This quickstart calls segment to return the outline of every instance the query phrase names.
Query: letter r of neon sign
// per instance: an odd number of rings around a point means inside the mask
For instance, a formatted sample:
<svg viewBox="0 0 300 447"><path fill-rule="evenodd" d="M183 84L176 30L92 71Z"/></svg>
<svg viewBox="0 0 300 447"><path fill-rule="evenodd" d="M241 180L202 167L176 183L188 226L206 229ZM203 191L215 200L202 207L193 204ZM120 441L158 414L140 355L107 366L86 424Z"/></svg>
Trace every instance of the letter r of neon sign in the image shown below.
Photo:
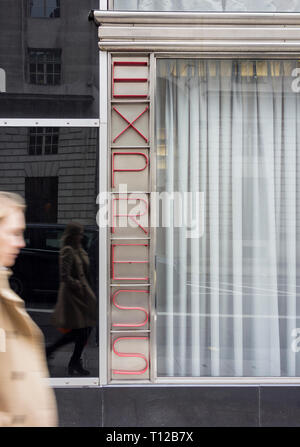
<svg viewBox="0 0 300 447"><path fill-rule="evenodd" d="M136 217L141 217L145 215L147 213L148 209L148 205L147 201L142 198L135 198L131 197L133 198L113 198L112 204L113 203L112 209L113 207L112 216L112 233L115 233L115 218L120 217L126 217L130 219L146 234L148 234L148 232L136 219ZM139 200L139 201L144 203L145 205L145 209L143 213L133 214L121 214L115 213L116 210L115 203L123 200L127 201L134 200Z"/></svg>

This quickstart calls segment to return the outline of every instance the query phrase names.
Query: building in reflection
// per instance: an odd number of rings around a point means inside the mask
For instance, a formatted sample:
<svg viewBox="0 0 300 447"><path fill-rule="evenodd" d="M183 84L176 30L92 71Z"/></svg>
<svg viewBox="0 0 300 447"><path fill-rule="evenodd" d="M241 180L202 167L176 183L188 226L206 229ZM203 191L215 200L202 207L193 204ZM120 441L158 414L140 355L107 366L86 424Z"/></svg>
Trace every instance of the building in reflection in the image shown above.
<svg viewBox="0 0 300 447"><path fill-rule="evenodd" d="M27 222L34 223L67 223L71 220L79 220L84 224L95 224L98 170L97 165L97 146L98 128L36 127L0 128L0 190L6 190L18 192L25 197L27 205Z"/></svg>
<svg viewBox="0 0 300 447"><path fill-rule="evenodd" d="M1 28L0 51L0 65L5 91L1 91L0 117L21 119L22 127L12 128L2 127L0 131L0 189L19 192L25 197L27 204L27 222L66 223L74 218L85 224L95 224L97 187L97 128L73 127L58 127L59 119L82 119L98 117L98 56L96 30L94 26L87 21L87 11L98 6L98 1L64 0L2 0L0 4L0 24ZM45 121L45 127L38 123L38 127L26 126L24 119L39 118ZM49 117L55 121L46 121Z"/></svg>
<svg viewBox="0 0 300 447"><path fill-rule="evenodd" d="M6 93L1 93L0 112L0 117L28 118L32 117L51 118L89 118L98 116L98 79L97 46L96 30L87 20L87 11L98 5L96 0L1 0L0 5L0 25L1 29L0 52L0 68L6 71Z"/></svg>
<svg viewBox="0 0 300 447"><path fill-rule="evenodd" d="M85 232L83 243L91 259L91 283L97 295L98 267L98 229L96 223L99 170L99 53L97 45L97 28L88 20L89 10L99 8L99 0L0 0L0 190L16 192L25 198L27 227L25 233L26 245L14 265L11 286L22 297L31 316L44 333L46 343L57 337L57 332L51 323L51 314L56 302L59 282L59 252L64 226L72 220L84 224ZM51 377L61 377L67 375L63 365L69 352L67 347L56 357L56 364L50 370ZM92 375L98 376L98 349L93 335L88 348Z"/></svg>

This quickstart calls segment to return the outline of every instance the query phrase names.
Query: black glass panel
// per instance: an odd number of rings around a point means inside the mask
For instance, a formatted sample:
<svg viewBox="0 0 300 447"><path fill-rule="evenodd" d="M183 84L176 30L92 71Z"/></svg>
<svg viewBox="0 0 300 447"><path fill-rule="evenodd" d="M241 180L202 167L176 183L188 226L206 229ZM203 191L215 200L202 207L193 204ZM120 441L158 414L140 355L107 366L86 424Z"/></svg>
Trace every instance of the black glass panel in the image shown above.
<svg viewBox="0 0 300 447"><path fill-rule="evenodd" d="M28 312L44 333L46 345L51 345L67 334L70 339L68 343L58 346L49 362L49 369L52 377L62 377L67 375L69 362L75 346L75 341L88 342L81 354L84 369L89 371L91 376L98 376L98 310L98 265L99 261L98 242L98 227L96 221L97 206L96 202L98 179L98 128L57 128L53 127L7 128L1 127L0 132L0 191L9 191L17 193L24 197L26 202L26 228L25 235L26 247L22 249L12 269L11 285L17 294L23 298ZM82 224L84 233L79 245L84 249L87 261L83 262L86 281L91 292L78 298L67 294L61 301L59 295L63 287L59 261L63 244L63 234L68 223L75 222ZM74 319L69 317L74 311L73 302L94 295L92 318L88 317L84 307L78 308L80 319L86 320L85 331L78 331L78 316ZM63 305L67 319L60 326L54 318L54 312L58 305ZM71 271L71 279L79 280L75 271ZM89 303L87 309L92 309Z"/></svg>
<svg viewBox="0 0 300 447"><path fill-rule="evenodd" d="M5 89L1 85L0 104L0 118L97 118L99 114L98 98L99 92L99 57L97 29L93 23L88 21L88 14L91 9L99 9L99 0L27 0L0 0L0 69L5 71Z"/></svg>

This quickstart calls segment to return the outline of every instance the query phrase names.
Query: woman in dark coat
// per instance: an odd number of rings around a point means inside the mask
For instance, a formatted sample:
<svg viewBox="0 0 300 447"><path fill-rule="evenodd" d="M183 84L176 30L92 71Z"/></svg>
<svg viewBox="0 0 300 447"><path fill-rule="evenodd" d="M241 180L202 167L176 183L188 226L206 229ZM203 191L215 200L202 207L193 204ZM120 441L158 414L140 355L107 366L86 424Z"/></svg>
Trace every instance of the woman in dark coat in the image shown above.
<svg viewBox="0 0 300 447"><path fill-rule="evenodd" d="M81 356L88 339L93 326L97 324L97 304L96 297L90 285L89 272L89 258L81 243L83 235L83 226L78 223L72 222L67 225L62 238L62 246L59 257L60 277L60 284L57 303L54 311L53 318L54 325L62 329L65 334L52 345L47 346L46 351L48 357L57 349L71 342L75 342L74 351L68 366L68 372L70 376L76 372L81 375L89 375L89 372L82 367Z"/></svg>

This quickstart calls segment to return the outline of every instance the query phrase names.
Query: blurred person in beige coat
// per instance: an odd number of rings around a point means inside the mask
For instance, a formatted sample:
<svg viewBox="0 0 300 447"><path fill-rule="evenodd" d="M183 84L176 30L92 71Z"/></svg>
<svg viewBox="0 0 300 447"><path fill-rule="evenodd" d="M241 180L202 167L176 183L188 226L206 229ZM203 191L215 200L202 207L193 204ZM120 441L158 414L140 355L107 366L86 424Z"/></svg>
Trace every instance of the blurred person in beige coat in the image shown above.
<svg viewBox="0 0 300 447"><path fill-rule="evenodd" d="M24 216L25 204L21 196L15 194L0 191L0 427L49 427L58 425L56 401L54 393L47 382L49 375L45 355L43 334L25 310L24 301L11 290L9 283L11 272L9 268L13 266L21 248L25 246L23 235L25 227L25 220Z"/></svg>

